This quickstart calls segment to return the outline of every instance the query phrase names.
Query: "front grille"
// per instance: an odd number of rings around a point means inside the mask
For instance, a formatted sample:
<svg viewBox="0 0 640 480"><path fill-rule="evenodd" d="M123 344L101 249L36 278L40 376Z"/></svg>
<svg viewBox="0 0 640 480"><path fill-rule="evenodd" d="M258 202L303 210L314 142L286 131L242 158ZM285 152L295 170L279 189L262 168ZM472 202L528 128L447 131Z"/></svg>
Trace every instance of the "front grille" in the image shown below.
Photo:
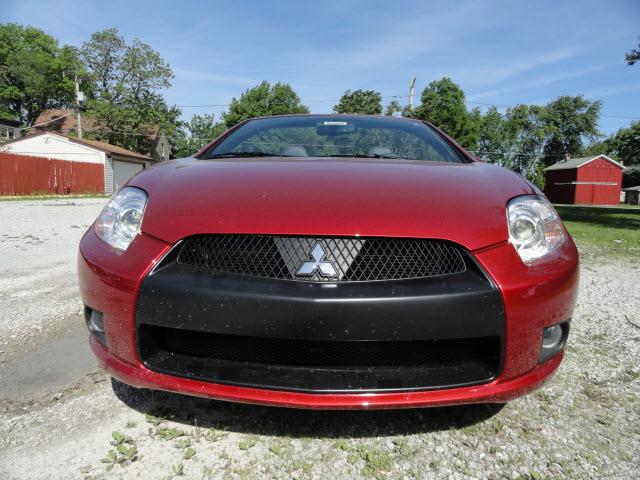
<svg viewBox="0 0 640 480"><path fill-rule="evenodd" d="M318 237L297 237L254 235L199 235L183 240L177 259L178 263L216 272L236 274L254 277L319 282L345 282L410 279L462 273L467 269L461 248L447 241L425 239Z"/></svg>
<svg viewBox="0 0 640 480"><path fill-rule="evenodd" d="M463 339L387 341L333 341L259 337L213 333L162 327L143 324L139 326L139 347L142 360L151 369L174 375L218 383L255 387L317 392L322 391L354 391L405 390L446 388L487 382L497 375L499 364L500 340L498 336Z"/></svg>

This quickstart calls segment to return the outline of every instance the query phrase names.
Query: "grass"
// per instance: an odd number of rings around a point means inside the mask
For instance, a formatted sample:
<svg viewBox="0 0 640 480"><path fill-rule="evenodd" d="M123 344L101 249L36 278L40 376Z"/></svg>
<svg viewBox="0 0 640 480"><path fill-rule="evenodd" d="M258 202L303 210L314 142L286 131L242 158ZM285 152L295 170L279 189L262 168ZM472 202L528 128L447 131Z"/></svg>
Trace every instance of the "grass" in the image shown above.
<svg viewBox="0 0 640 480"><path fill-rule="evenodd" d="M106 195L93 193L87 194L72 194L64 195L42 194L25 195L9 196L0 196L0 201L15 201L38 200L57 200L78 199L97 198L95 199L103 198L107 198L110 196Z"/></svg>
<svg viewBox="0 0 640 480"><path fill-rule="evenodd" d="M636 257L640 256L640 208L555 205L555 207L569 232L575 241L579 248L591 250L595 253L608 255Z"/></svg>

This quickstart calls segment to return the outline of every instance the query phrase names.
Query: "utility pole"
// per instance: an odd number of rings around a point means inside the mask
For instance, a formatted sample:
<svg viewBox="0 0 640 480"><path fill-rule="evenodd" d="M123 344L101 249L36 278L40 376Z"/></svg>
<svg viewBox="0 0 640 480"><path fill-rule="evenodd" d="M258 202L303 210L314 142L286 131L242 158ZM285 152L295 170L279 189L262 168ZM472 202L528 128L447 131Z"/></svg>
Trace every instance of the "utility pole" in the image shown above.
<svg viewBox="0 0 640 480"><path fill-rule="evenodd" d="M409 111L412 111L413 109L414 86L415 85L416 77L414 76L410 82L409 89L409 103L408 108L409 106Z"/></svg>
<svg viewBox="0 0 640 480"><path fill-rule="evenodd" d="M83 108L85 101L84 93L80 91L80 83L76 74L75 79L76 106L77 114L77 134L79 139L82 139L82 130L81 109Z"/></svg>

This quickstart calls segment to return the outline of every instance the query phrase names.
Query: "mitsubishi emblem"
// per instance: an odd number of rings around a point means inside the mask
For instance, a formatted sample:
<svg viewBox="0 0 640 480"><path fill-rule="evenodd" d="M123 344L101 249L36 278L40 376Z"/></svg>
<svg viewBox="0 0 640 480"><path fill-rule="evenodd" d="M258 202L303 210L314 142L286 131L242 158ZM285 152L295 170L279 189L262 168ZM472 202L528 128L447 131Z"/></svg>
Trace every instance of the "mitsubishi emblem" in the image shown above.
<svg viewBox="0 0 640 480"><path fill-rule="evenodd" d="M316 243L310 254L312 260L308 260L303 263L297 272L297 276L311 276L318 270L321 276L330 278L334 278L338 276L338 273L335 268L333 263L330 261L323 261L325 255L325 251L320 243Z"/></svg>

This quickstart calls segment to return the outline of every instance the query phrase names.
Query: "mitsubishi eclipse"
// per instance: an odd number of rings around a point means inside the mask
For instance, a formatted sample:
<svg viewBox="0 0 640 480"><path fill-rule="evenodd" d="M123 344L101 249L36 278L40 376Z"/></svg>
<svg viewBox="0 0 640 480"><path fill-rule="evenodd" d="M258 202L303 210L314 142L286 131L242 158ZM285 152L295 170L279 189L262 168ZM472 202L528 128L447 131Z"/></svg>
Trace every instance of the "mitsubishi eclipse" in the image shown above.
<svg viewBox="0 0 640 480"><path fill-rule="evenodd" d="M436 127L414 119L352 115L291 115L248 120L232 128L192 157L161 163L134 176L111 199L81 240L78 261L80 287L93 352L112 377L129 385L231 401L302 408L393 408L508 401L540 386L560 365L577 296L578 264L577 249L552 206L537 187L509 170L477 160Z"/></svg>

